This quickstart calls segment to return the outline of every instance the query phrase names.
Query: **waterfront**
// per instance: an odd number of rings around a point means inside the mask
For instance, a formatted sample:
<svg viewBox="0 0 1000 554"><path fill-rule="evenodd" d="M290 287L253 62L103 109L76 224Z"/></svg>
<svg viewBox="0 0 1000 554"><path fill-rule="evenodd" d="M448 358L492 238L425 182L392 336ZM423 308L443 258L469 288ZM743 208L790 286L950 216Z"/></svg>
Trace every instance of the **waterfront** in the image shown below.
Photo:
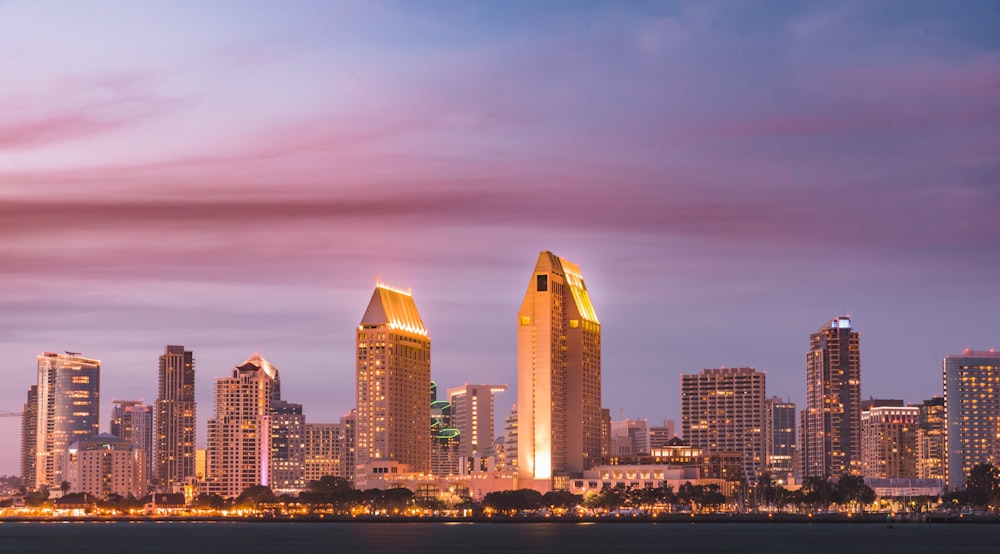
<svg viewBox="0 0 1000 554"><path fill-rule="evenodd" d="M222 552L357 552L374 553L407 552L600 552L629 551L728 552L739 550L779 553L807 552L816 554L853 548L865 551L923 553L954 551L959 546L963 552L993 552L1000 527L986 524L899 524L889 527L883 524L800 524L704 523L688 524L634 523L623 524L603 523L566 524L554 523L432 523L144 522L81 523L83 522L0 522L0 542L6 552L50 552L101 553L135 551L147 553Z"/></svg>

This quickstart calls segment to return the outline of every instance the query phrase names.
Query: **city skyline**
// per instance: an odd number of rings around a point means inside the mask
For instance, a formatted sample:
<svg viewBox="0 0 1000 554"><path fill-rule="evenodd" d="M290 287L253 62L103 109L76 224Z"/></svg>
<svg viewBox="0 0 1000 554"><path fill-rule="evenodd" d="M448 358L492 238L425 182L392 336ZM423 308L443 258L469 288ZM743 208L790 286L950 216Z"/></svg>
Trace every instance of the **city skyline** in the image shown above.
<svg viewBox="0 0 1000 554"><path fill-rule="evenodd" d="M1000 267L1000 229L991 223L998 203L1000 19L995 3L886 2L877 4L773 3L617 3L567 4L300 3L293 8L255 3L187 7L164 3L81 6L42 2L0 3L0 35L15 56L0 56L0 72L18 78L0 94L0 344L0 411L20 412L40 353L74 351L101 361L103 432L115 397L155 402L157 356L166 344L182 344L198 358L196 399L204 415L212 404L212 379L226 375L234 361L259 351L283 369L287 396L303 404L308 422L336 422L354 405L354 331L359 311L377 277L418 291L423 319L436 345L431 377L445 388L468 383L503 383L512 388L496 397L498 423L516 401L516 319L526 266L544 249L581 264L600 307L604 405L617 417L679 420L678 375L718 367L753 367L768 374L768 392L805 407L804 354L817 323L845 313L862 333L861 395L920 401L941 395L941 360L948 355L1000 347L994 323ZM18 445L20 420L0 417L0 444ZM20 471L16 448L0 453L0 474ZM195 433L204 448L205 416Z"/></svg>

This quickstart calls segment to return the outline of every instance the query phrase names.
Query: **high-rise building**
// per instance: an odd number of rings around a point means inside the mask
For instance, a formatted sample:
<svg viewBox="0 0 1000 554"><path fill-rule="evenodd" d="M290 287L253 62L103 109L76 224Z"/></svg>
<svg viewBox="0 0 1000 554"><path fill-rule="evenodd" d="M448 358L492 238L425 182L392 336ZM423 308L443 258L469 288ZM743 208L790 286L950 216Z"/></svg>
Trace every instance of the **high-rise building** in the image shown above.
<svg viewBox="0 0 1000 554"><path fill-rule="evenodd" d="M340 418L340 424L342 431L339 439L340 441L339 450L342 462L341 463L343 473L343 477L353 484L356 464L357 440L357 414L356 409L351 409L349 413Z"/></svg>
<svg viewBox="0 0 1000 554"><path fill-rule="evenodd" d="M410 292L392 288L378 283L357 330L356 445L356 466L361 466L370 462L391 460L406 465L408 471L422 473L430 472L430 441L428 437L428 425L430 421L430 405L428 401L431 363L431 342Z"/></svg>
<svg viewBox="0 0 1000 554"><path fill-rule="evenodd" d="M900 401L881 403L875 402L868 404L861 414L861 459L862 475L866 478L884 479L917 478L917 420L919 407L904 407Z"/></svg>
<svg viewBox="0 0 1000 554"><path fill-rule="evenodd" d="M804 442L800 443L804 457L803 477L815 476L820 477L860 473L860 454L861 378L859 345L860 333L853 330L849 316L841 316L826 323L810 336L810 348L806 358L806 413L803 431Z"/></svg>
<svg viewBox="0 0 1000 554"><path fill-rule="evenodd" d="M306 424L302 404L276 399L271 401L270 430L271 435L269 485L276 494L296 494L305 489L305 460L306 456L305 429Z"/></svg>
<svg viewBox="0 0 1000 554"><path fill-rule="evenodd" d="M60 354L46 352L38 357L37 406L35 483L26 485L35 488L45 485L54 490L66 479L65 469L60 462L72 442L98 435L99 420L100 361L82 357L77 353Z"/></svg>
<svg viewBox="0 0 1000 554"><path fill-rule="evenodd" d="M578 265L544 250L539 256L518 314L518 464L519 486L542 490L554 486L553 478L576 476L601 463L601 326Z"/></svg>
<svg viewBox="0 0 1000 554"><path fill-rule="evenodd" d="M66 469L66 479L71 485L70 492L79 493L86 493L102 499L115 495L126 497L142 498L146 493L149 480L146 470L149 466L146 451L127 440L110 434L101 434L74 441L67 450L59 455L65 460L61 463Z"/></svg>
<svg viewBox="0 0 1000 554"><path fill-rule="evenodd" d="M343 463L343 455L341 451L343 442L342 436L343 428L339 423L306 423L304 428L305 432L305 463L304 480L307 487L311 481L317 481L323 476L347 477Z"/></svg>
<svg viewBox="0 0 1000 554"><path fill-rule="evenodd" d="M649 428L645 419L626 419L619 421L612 421L610 426L611 440L610 457L627 457L639 455L650 454L651 449Z"/></svg>
<svg viewBox="0 0 1000 554"><path fill-rule="evenodd" d="M154 420L155 434L153 447L154 477L161 490L176 490L196 477L195 460L196 435L195 372L193 353L178 345L167 345L159 358L158 381L158 395L154 405Z"/></svg>
<svg viewBox="0 0 1000 554"><path fill-rule="evenodd" d="M22 411L21 477L23 485L29 489L34 488L36 481L36 459L38 412L38 385L31 385L27 394L27 398Z"/></svg>
<svg viewBox="0 0 1000 554"><path fill-rule="evenodd" d="M708 452L740 452L743 463L743 479L753 482L766 466L765 431L767 426L765 405L766 391L765 374L749 367L704 369L699 374L681 374L681 423L684 440L693 447L702 449Z"/></svg>
<svg viewBox="0 0 1000 554"><path fill-rule="evenodd" d="M924 401L916 407L919 409L917 420L917 477L921 479L935 479L943 481L947 479L945 468L945 443L946 423L944 403L944 398L939 396Z"/></svg>
<svg viewBox="0 0 1000 554"><path fill-rule="evenodd" d="M1000 458L1000 352L991 351L973 351L966 349L963 354L946 356L943 361L944 400L947 428L945 448L947 453L947 485L950 490L964 488L965 481L974 465L982 463L997 463Z"/></svg>
<svg viewBox="0 0 1000 554"><path fill-rule="evenodd" d="M776 396L767 400L766 405L767 415L765 420L768 427L766 435L767 447L767 469L773 479L788 484L795 473L796 449L796 427L797 409L794 403Z"/></svg>
<svg viewBox="0 0 1000 554"><path fill-rule="evenodd" d="M208 420L208 459L209 491L228 497L236 497L248 487L258 485L269 486L271 443L271 402L279 398L280 384L278 369L256 353L245 361L234 368L230 377L216 378L215 383L216 400L215 405L215 417Z"/></svg>
<svg viewBox="0 0 1000 554"><path fill-rule="evenodd" d="M662 426L650 426L648 430L649 434L649 444L650 450L665 447L673 438L677 437L675 422L672 420L665 420Z"/></svg>
<svg viewBox="0 0 1000 554"><path fill-rule="evenodd" d="M474 455L483 456L492 455L494 439L494 395L507 390L507 385L483 385L467 384L462 386L448 389L451 406L452 425L460 432L460 441L459 454L463 459Z"/></svg>
<svg viewBox="0 0 1000 554"><path fill-rule="evenodd" d="M460 431L453 424L453 408L450 401L437 399L437 385L432 380L430 390L430 412L431 416L430 429L430 470L432 474L440 476L454 475L460 472L460 443L462 439Z"/></svg>
<svg viewBox="0 0 1000 554"><path fill-rule="evenodd" d="M152 474L153 410L151 406L144 405L142 401L130 400L113 400L113 405L111 417L110 434L126 441L134 447L143 451L143 460L149 465L143 470L142 475L147 478Z"/></svg>
<svg viewBox="0 0 1000 554"><path fill-rule="evenodd" d="M504 419L504 432L503 437L504 459L504 470L510 472L517 472L518 450L518 421L517 406L516 404L511 407L511 411Z"/></svg>

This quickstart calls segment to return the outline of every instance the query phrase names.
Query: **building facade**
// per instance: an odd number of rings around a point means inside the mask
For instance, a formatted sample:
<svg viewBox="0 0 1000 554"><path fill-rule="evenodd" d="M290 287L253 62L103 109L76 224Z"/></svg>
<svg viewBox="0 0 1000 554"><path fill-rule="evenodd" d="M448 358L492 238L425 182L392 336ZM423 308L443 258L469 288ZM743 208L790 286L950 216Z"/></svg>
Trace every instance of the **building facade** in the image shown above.
<svg viewBox="0 0 1000 554"><path fill-rule="evenodd" d="M255 354L233 369L231 376L215 379L215 417L208 420L208 491L227 497L235 497L252 485L270 486L269 476L271 447L271 402L280 397L279 371L259 354Z"/></svg>
<svg viewBox="0 0 1000 554"><path fill-rule="evenodd" d="M26 402L23 406L22 412L21 449L21 474L22 484L29 489L35 488L36 480L36 458L38 414L38 385L31 385L28 391Z"/></svg>
<svg viewBox="0 0 1000 554"><path fill-rule="evenodd" d="M806 356L806 414L804 420L802 451L804 456L803 477L830 477L860 473L861 368L859 347L860 333L853 329L849 316L842 316L827 322L810 336L810 349Z"/></svg>
<svg viewBox="0 0 1000 554"><path fill-rule="evenodd" d="M154 477L161 490L176 490L196 477L195 460L196 435L195 372L193 353L178 345L167 345L159 358L158 379L158 394L154 406L154 425L155 429L153 449Z"/></svg>
<svg viewBox="0 0 1000 554"><path fill-rule="evenodd" d="M145 405L141 401L127 400L113 400L113 405L110 424L110 434L127 441L136 448L143 450L145 462L149 464L144 473L147 478L152 475L152 453L154 429L153 424L153 407Z"/></svg>
<svg viewBox="0 0 1000 554"><path fill-rule="evenodd" d="M766 428L766 383L765 374L749 367L704 369L699 374L681 374L681 422L684 441L692 447L709 452L727 451L741 453L743 478L748 481L755 481L758 475L766 466L765 434Z"/></svg>
<svg viewBox="0 0 1000 554"><path fill-rule="evenodd" d="M947 453L947 487L952 490L964 488L964 483L974 465L982 463L992 463L997 466L1000 459L1000 352L964 350L963 354L946 356L943 361L944 405L947 428L945 446Z"/></svg>
<svg viewBox="0 0 1000 554"><path fill-rule="evenodd" d="M919 479L939 480L943 482L947 479L945 468L945 444L946 422L943 397L933 397L916 406L919 410L917 422L917 475Z"/></svg>
<svg viewBox="0 0 1000 554"><path fill-rule="evenodd" d="M494 439L494 395L507 390L507 385L466 384L460 387L449 388L447 392L451 403L452 419L452 426L460 432L460 456L464 458L476 455L487 456L492 454Z"/></svg>
<svg viewBox="0 0 1000 554"><path fill-rule="evenodd" d="M357 330L356 387L356 467L375 461L395 461L406 465L408 472L430 472L430 441L428 437L428 423L431 419L428 399L431 365L431 341L410 293L378 283Z"/></svg>
<svg viewBox="0 0 1000 554"><path fill-rule="evenodd" d="M767 470L773 479L785 484L790 483L794 477L796 466L796 449L797 435L796 430L797 408L795 404L775 396L766 401L766 419L767 429L766 436Z"/></svg>
<svg viewBox="0 0 1000 554"><path fill-rule="evenodd" d="M43 485L48 486L50 490L58 489L62 481L66 480L65 469L61 464L71 443L97 435L99 428L100 361L82 357L77 353L60 354L46 352L38 357L37 406L35 433L35 483L25 485L36 489Z"/></svg>
<svg viewBox="0 0 1000 554"><path fill-rule="evenodd" d="M306 423L304 427L305 437L304 480L307 487L311 481L317 481L323 476L347 477L343 462L343 456L341 452L343 441L342 435L343 427L337 423Z"/></svg>
<svg viewBox="0 0 1000 554"><path fill-rule="evenodd" d="M89 494L102 499L106 499L113 495L124 497L142 498L146 493L149 479L147 472L148 464L146 451L129 441L110 434L100 434L95 436L75 441L71 444L69 449L60 455L66 459L63 464L66 468L66 479L70 484L69 492Z"/></svg>
<svg viewBox="0 0 1000 554"><path fill-rule="evenodd" d="M866 478L879 479L910 479L917 478L917 421L919 408L890 405L871 405L861 413L861 435L862 439L861 456L862 475Z"/></svg>
<svg viewBox="0 0 1000 554"><path fill-rule="evenodd" d="M546 490L553 485L553 478L583 475L583 471L599 464L601 455L601 326L578 265L544 250L539 256L518 314L518 466L519 486Z"/></svg>
<svg viewBox="0 0 1000 554"><path fill-rule="evenodd" d="M302 404L276 399L271 401L270 430L269 485L276 494L297 494L306 488L305 473L306 443L305 430L306 424Z"/></svg>

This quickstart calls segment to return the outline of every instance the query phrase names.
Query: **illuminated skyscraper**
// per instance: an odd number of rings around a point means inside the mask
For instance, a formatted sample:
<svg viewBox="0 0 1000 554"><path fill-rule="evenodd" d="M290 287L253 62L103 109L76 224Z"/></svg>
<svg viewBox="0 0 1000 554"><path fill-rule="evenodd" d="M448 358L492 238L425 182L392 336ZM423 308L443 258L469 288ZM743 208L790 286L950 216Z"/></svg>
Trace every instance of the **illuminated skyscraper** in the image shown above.
<svg viewBox="0 0 1000 554"><path fill-rule="evenodd" d="M21 475L23 485L29 489L34 488L36 481L36 459L38 412L38 385L32 385L29 389L22 413Z"/></svg>
<svg viewBox="0 0 1000 554"><path fill-rule="evenodd" d="M919 407L904 407L902 401L876 401L866 402L861 415L861 458L862 474L865 478L888 479L917 477L917 422Z"/></svg>
<svg viewBox="0 0 1000 554"><path fill-rule="evenodd" d="M997 466L1000 461L1000 352L990 351L971 351L967 349L962 355L948 355L943 361L944 401L947 427L945 448L947 453L947 485L949 489L963 489L965 480L973 466L982 463L992 463Z"/></svg>
<svg viewBox="0 0 1000 554"><path fill-rule="evenodd" d="M577 476L601 462L601 332L600 323L578 266L545 250L540 253L518 315L518 464L519 486L542 490L551 487L554 477Z"/></svg>
<svg viewBox="0 0 1000 554"><path fill-rule="evenodd" d="M143 470L142 475L148 479L152 468L153 420L153 411L151 406L144 405L141 401L123 400L113 400L114 405L112 409L110 430L110 434L128 442L136 449L142 450L142 457L147 466Z"/></svg>
<svg viewBox="0 0 1000 554"><path fill-rule="evenodd" d="M769 430L766 435L767 447L767 469L773 479L778 480L785 484L789 483L795 472L796 452L796 420L797 416L795 404L779 397L773 397L766 401L767 414L766 421Z"/></svg>
<svg viewBox="0 0 1000 554"><path fill-rule="evenodd" d="M238 496L247 487L257 485L269 486L272 401L280 398L280 383L278 370L258 354L255 354L234 368L230 377L216 378L215 383L216 400L214 418L208 420L208 457L209 491L228 497Z"/></svg>
<svg viewBox="0 0 1000 554"><path fill-rule="evenodd" d="M755 481L758 475L766 466L765 432L767 427L765 402L766 394L766 374L751 367L703 369L700 373L681 375L681 423L684 440L693 447L709 452L739 452L742 460L742 477L748 481Z"/></svg>
<svg viewBox="0 0 1000 554"><path fill-rule="evenodd" d="M60 461L71 443L97 435L99 418L100 361L81 357L78 353L59 354L46 352L38 357L37 406L35 483L25 485L35 488L45 484L52 490L57 489L67 476Z"/></svg>
<svg viewBox="0 0 1000 554"><path fill-rule="evenodd" d="M508 390L506 385L473 385L467 384L460 387L448 388L448 394L451 402L452 424L460 433L460 456L465 459L475 453L479 456L488 456L492 454L494 442L494 394Z"/></svg>
<svg viewBox="0 0 1000 554"><path fill-rule="evenodd" d="M296 494L305 489L306 425L302 404L276 399L271 401L270 432L270 457L269 485L276 494Z"/></svg>
<svg viewBox="0 0 1000 554"><path fill-rule="evenodd" d="M943 481L947 479L945 468L945 445L946 421L943 397L938 396L924 401L917 406L919 410L917 424L917 477L923 479L938 479Z"/></svg>
<svg viewBox="0 0 1000 554"><path fill-rule="evenodd" d="M803 477L821 477L860 473L861 444L860 427L861 407L859 333L852 329L850 317L842 316L828 322L810 336L810 348L806 358L806 374L807 386L806 411L802 433Z"/></svg>
<svg viewBox="0 0 1000 554"><path fill-rule="evenodd" d="M193 353L177 345L167 345L159 358L158 381L158 395L154 405L154 424L155 430L153 448L154 477L162 490L172 490L184 485L196 476L195 461L196 431L195 376Z"/></svg>
<svg viewBox="0 0 1000 554"><path fill-rule="evenodd" d="M429 397L431 360L430 356L431 342L409 291L398 290L378 283L357 330L356 441L355 459L357 466L378 460L392 460L407 465L410 472L430 472L430 450L429 427L431 416Z"/></svg>

